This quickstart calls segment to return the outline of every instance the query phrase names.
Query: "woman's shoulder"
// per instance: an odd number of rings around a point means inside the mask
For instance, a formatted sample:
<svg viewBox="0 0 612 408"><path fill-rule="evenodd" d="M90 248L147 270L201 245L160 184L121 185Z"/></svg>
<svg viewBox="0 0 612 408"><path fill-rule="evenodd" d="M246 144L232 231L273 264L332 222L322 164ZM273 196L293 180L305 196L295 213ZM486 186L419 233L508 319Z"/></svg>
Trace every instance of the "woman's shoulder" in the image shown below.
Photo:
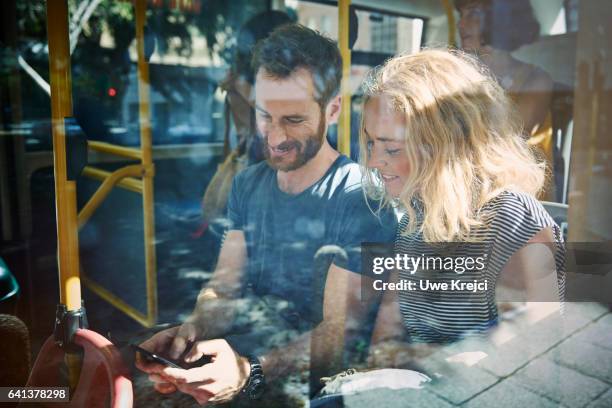
<svg viewBox="0 0 612 408"><path fill-rule="evenodd" d="M509 233L513 232L515 233L519 232L528 233L548 227L552 227L556 225L554 221L540 202L532 195L527 193L516 191L503 191L484 206L484 212L487 222L491 227L500 228Z"/></svg>
<svg viewBox="0 0 612 408"><path fill-rule="evenodd" d="M524 192L509 190L504 190L486 203L479 211L479 219L484 224L473 231L474 235L486 240L500 240L524 241L543 229L548 228L558 229L557 225L541 203L532 195ZM410 222L409 214L404 214L399 223L396 237L396 241L405 244L413 244L422 240L422 235L419 229L419 213L415 210L417 230L409 235L406 231Z"/></svg>
<svg viewBox="0 0 612 408"><path fill-rule="evenodd" d="M513 207L518 207L523 208L527 211L531 212L538 211L545 211L544 208L534 195L520 191L510 190L504 190L497 195L487 203L487 206L494 206L498 208Z"/></svg>

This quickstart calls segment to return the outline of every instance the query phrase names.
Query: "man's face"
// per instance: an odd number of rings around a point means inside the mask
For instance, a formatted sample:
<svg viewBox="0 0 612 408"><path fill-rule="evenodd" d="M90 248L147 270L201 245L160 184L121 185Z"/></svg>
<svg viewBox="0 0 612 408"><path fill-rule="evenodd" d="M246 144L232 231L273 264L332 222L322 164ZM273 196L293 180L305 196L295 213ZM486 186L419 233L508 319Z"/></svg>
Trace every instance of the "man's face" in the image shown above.
<svg viewBox="0 0 612 408"><path fill-rule="evenodd" d="M257 73L255 87L256 119L258 129L264 141L264 154L269 165L274 169L286 172L296 170L305 164L318 153L323 143L327 128L326 113L315 99L315 90L311 73L305 69L298 69L288 77L280 79L270 76L263 68Z"/></svg>

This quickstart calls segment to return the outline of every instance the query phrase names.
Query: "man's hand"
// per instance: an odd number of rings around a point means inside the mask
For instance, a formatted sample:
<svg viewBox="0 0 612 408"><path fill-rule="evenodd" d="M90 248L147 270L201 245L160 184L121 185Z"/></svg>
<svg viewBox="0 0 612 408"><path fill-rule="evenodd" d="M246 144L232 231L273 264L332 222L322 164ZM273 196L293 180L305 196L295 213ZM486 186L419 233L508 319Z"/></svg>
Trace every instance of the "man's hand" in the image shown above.
<svg viewBox="0 0 612 408"><path fill-rule="evenodd" d="M186 370L168 367L164 368L161 374L164 378L172 383L177 389L194 397L199 404L227 402L235 398L246 384L250 373L250 364L248 359L237 354L225 340L216 339L212 340L197 342L186 356L185 361L189 363L196 361L206 354L212 357L212 362L203 366Z"/></svg>
<svg viewBox="0 0 612 408"><path fill-rule="evenodd" d="M151 338L140 344L141 347L154 353L164 356L168 356L173 359L178 359L185 351L189 343L195 341L195 327L190 323L186 323L180 326L170 328L157 333ZM165 394L171 393L176 391L176 387L164 376L163 371L166 366L153 362L148 362L140 358L140 356L137 352L135 366L149 375L149 380L154 383L154 388L159 392Z"/></svg>
<svg viewBox="0 0 612 408"><path fill-rule="evenodd" d="M171 344L168 350L168 355L172 360L177 360L184 355L190 345L194 343L197 340L199 331L197 325L192 318L189 318L179 327Z"/></svg>

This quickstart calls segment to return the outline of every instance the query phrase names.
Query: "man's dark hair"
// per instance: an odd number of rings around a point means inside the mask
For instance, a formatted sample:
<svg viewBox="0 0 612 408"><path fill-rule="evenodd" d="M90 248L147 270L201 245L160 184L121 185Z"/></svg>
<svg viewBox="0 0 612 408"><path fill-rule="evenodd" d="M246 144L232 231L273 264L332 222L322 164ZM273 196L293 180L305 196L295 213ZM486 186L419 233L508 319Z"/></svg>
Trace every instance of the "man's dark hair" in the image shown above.
<svg viewBox="0 0 612 408"><path fill-rule="evenodd" d="M529 0L455 0L455 6L457 10L472 4L482 7L485 13L481 36L485 45L490 45L495 48L511 52L523 46L535 42L539 37L540 29L540 25L534 14L533 9Z"/></svg>
<svg viewBox="0 0 612 408"><path fill-rule="evenodd" d="M264 69L268 75L282 79L287 78L299 68L307 69L311 73L316 91L315 98L321 107L325 107L330 100L339 92L342 75L342 60L339 49L334 41L313 30L298 24L288 24L280 27L273 31L269 37L258 44L255 49L252 64L255 74L260 69Z"/></svg>

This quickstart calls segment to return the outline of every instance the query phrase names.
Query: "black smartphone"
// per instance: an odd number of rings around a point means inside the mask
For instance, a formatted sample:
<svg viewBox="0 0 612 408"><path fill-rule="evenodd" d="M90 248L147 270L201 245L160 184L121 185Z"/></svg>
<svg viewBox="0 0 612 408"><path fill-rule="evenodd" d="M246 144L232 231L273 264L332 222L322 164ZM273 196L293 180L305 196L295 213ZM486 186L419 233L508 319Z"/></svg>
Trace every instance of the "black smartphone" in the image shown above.
<svg viewBox="0 0 612 408"><path fill-rule="evenodd" d="M139 353L145 361L158 363L164 365L175 368L183 368L176 362L164 357L160 356L145 349L135 344L131 344L132 349L137 353Z"/></svg>

